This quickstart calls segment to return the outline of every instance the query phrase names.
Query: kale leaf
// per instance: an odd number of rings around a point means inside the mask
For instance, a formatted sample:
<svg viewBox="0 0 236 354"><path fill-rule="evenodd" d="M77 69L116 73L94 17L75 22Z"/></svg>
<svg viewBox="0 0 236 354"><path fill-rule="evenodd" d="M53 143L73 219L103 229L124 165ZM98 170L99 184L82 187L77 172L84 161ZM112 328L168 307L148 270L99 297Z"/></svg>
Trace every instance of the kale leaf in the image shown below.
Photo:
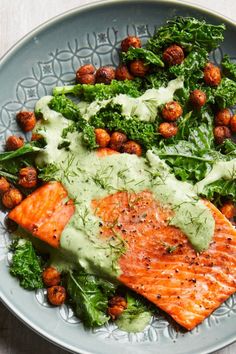
<svg viewBox="0 0 236 354"><path fill-rule="evenodd" d="M162 141L159 146L155 151L158 156L166 161L166 163L170 166L176 177L183 181L189 180L192 181L198 181L204 178L206 174L210 171L215 161L224 157L214 149L213 143L214 139L212 130L207 123L203 123L197 127L190 128L188 140L174 140L172 144L166 144Z"/></svg>
<svg viewBox="0 0 236 354"><path fill-rule="evenodd" d="M143 79L143 86L144 90L150 89L153 88L158 89L163 86L166 87L169 81L170 81L170 77L169 72L162 70L157 71L157 72L145 75L145 76Z"/></svg>
<svg viewBox="0 0 236 354"><path fill-rule="evenodd" d="M225 26L224 24L218 25L207 24L204 20L199 20L195 18L189 17L176 17L172 19L167 21L167 24L161 27L155 32L154 36L149 39L147 43L147 49L152 51L155 53L159 53L165 47L171 44L176 43L182 46L185 50L190 51L196 46L197 46L206 50L209 52L218 47L220 42L223 41L224 37Z"/></svg>
<svg viewBox="0 0 236 354"><path fill-rule="evenodd" d="M134 117L135 118L126 119L124 115L122 115L121 110L121 106L117 104L113 104L109 103L104 107L101 108L98 113L90 118L89 123L96 128L106 128L112 131L119 131L126 134L128 138L135 141L139 143L146 149L150 148L157 143L157 139L156 124L148 122L141 121Z"/></svg>
<svg viewBox="0 0 236 354"><path fill-rule="evenodd" d="M108 99L116 95L121 94L126 94L133 97L139 97L142 93L141 88L142 80L138 78L134 80L127 80L121 81L113 80L110 85L106 85L102 83L93 85L80 84L67 86L57 87L54 88L53 93L54 95L73 94L88 102L91 102L95 100L99 100Z"/></svg>
<svg viewBox="0 0 236 354"><path fill-rule="evenodd" d="M236 202L236 180L230 180L220 179L210 184L206 185L201 193L201 195L209 200L217 200L219 201L221 197L226 197Z"/></svg>
<svg viewBox="0 0 236 354"><path fill-rule="evenodd" d="M224 57L221 63L223 72L225 76L235 81L236 81L236 63L233 63L228 55L224 55Z"/></svg>
<svg viewBox="0 0 236 354"><path fill-rule="evenodd" d="M127 52L122 52L121 55L121 60L126 63L127 62L138 59L142 59L146 64L152 64L159 67L164 67L164 63L161 59L160 56L155 54L151 51L144 48L138 48L130 47Z"/></svg>
<svg viewBox="0 0 236 354"><path fill-rule="evenodd" d="M203 48L194 47L192 51L187 55L183 62L179 65L175 65L170 67L169 69L170 73L177 77L181 76L188 85L191 84L194 86L199 79L203 78L203 68L204 68L206 64L208 59L208 55L207 51Z"/></svg>
<svg viewBox="0 0 236 354"><path fill-rule="evenodd" d="M82 134L83 143L91 150L97 148L98 146L96 142L96 137L94 127L88 124L84 127Z"/></svg>
<svg viewBox="0 0 236 354"><path fill-rule="evenodd" d="M218 106L221 109L226 108L232 106L236 104L236 82L228 78L224 77L225 78L222 78L221 82L213 92L215 102Z"/></svg>
<svg viewBox="0 0 236 354"><path fill-rule="evenodd" d="M60 95L62 96L56 96L52 98L48 105L50 109L51 109L62 114L65 118L75 121L75 122L81 119L82 118L81 115L79 108L75 103L64 95Z"/></svg>
<svg viewBox="0 0 236 354"><path fill-rule="evenodd" d="M101 278L96 277L96 276L83 273L75 272L69 272L67 280L67 291L71 299L74 306L75 310L77 316L82 319L85 326L90 328L93 327L100 326L106 323L110 319L106 312L107 311L108 303L109 298L114 294L116 288L115 285L108 281Z"/></svg>
<svg viewBox="0 0 236 354"><path fill-rule="evenodd" d="M31 290L43 288L42 277L42 262L40 258L36 253L31 242L30 241L21 239L16 241L12 244L11 249L13 252L12 262L10 266L10 274L18 278L21 286L26 289Z"/></svg>

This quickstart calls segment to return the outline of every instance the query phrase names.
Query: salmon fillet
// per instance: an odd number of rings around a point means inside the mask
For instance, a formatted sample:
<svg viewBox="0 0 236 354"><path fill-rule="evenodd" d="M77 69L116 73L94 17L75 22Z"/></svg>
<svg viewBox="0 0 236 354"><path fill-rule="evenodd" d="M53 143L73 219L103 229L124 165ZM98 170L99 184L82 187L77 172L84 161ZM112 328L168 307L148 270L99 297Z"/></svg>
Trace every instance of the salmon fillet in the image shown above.
<svg viewBox="0 0 236 354"><path fill-rule="evenodd" d="M113 236L118 233L127 243L127 251L119 260L121 271L119 279L125 285L146 298L170 315L174 320L187 329L190 330L200 323L225 301L228 297L236 291L236 231L231 224L217 208L208 201L203 201L211 211L215 221L215 230L213 240L208 250L197 255L187 238L178 228L168 225L168 219L172 211L162 208L154 198L150 192L146 191L138 194L129 194L125 192L119 192L102 199L91 202L95 212L105 223L101 228L103 237Z"/></svg>
<svg viewBox="0 0 236 354"><path fill-rule="evenodd" d="M59 182L50 182L41 187L36 190L26 198L8 214L9 218L15 221L15 222L38 238L56 248L58 248L61 234L64 228L74 213L75 208L72 200L68 200L68 196L67 192Z"/></svg>

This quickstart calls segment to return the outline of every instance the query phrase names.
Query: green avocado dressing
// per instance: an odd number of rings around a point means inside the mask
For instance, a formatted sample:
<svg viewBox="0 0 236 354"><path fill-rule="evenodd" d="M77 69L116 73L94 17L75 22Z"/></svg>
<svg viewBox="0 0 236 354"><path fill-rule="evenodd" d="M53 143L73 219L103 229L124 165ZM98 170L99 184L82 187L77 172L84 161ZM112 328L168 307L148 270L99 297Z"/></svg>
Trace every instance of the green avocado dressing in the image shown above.
<svg viewBox="0 0 236 354"><path fill-rule="evenodd" d="M170 220L170 224L180 228L186 235L197 252L207 249L213 236L215 223L211 213L198 197L191 184L180 182L170 172L168 166L151 151L147 152L146 158L140 158L135 155L123 154L116 154L98 159L95 152L90 152L82 145L80 133L68 133L67 139L71 141L70 150L56 148L62 140L61 136L64 128L70 125L70 122L57 113L49 109L47 105L51 97L47 96L37 102L36 109L40 109L44 118L36 127L36 131L43 135L48 144L44 152L40 152L37 158L37 164L41 167L49 162L57 166L53 179L60 180L67 190L70 198L74 200L76 209L75 213L61 235L61 253L54 252L53 261L60 269L73 267L79 264L88 272L109 277L115 278L121 273L117 261L126 247L120 238L115 235L114 240L106 242L99 238L99 227L101 220L95 216L91 208L91 201L122 190L135 193L145 190L151 191L157 201L173 209L174 215ZM60 256L65 253L65 257Z"/></svg>
<svg viewBox="0 0 236 354"><path fill-rule="evenodd" d="M213 167L209 174L202 180L196 184L194 188L196 192L196 193L201 194L203 191L205 186L206 186L220 179L230 180L235 179L236 179L236 159L233 159L229 161L221 161L216 163Z"/></svg>

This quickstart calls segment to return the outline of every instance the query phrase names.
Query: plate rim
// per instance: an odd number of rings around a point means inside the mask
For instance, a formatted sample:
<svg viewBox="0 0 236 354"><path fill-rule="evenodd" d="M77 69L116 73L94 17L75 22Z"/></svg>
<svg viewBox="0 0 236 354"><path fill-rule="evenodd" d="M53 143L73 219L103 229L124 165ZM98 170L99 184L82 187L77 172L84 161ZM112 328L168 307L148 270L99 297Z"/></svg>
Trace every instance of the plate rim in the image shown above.
<svg viewBox="0 0 236 354"><path fill-rule="evenodd" d="M108 5L119 4L127 2L132 3L132 0L99 0L74 7L55 16L50 18L37 26L23 36L7 49L0 58L0 67L14 55L14 53L32 38L36 36L40 32L59 22L65 18L84 11ZM7 309L19 320L34 332L53 344L72 353L75 353L75 349L73 345L67 344L58 338L56 338L48 333L41 327L33 323L22 313L15 306L3 293L0 287L0 300ZM236 28L236 21L216 11L204 6L182 0L168 0L168 4L181 5L191 9L200 10L213 16L222 21L222 20ZM236 333L228 338L215 344L212 344L202 351L201 354L209 354L222 349L235 342L236 342ZM167 0L136 0L136 3L140 3L147 2L155 4L156 3L167 3ZM77 348L76 353L83 354L96 354L95 352L89 351L83 349Z"/></svg>

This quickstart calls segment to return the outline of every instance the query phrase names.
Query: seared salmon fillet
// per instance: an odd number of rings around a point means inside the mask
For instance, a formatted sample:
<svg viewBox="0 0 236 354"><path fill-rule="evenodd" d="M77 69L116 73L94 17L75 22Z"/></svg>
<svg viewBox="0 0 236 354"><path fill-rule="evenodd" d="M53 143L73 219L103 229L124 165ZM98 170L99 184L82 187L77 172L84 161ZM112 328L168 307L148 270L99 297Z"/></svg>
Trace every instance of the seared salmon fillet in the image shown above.
<svg viewBox="0 0 236 354"><path fill-rule="evenodd" d="M168 220L172 211L162 208L154 198L150 192L146 191L136 194L129 194L125 192L119 192L92 203L95 212L104 222L102 229L102 237L108 237L118 233L127 243L127 251L119 260L121 271L119 279L125 285L146 298L170 315L174 320L187 329L190 330L200 323L225 301L228 297L236 291L236 231L231 224L215 206L207 201L203 201L211 211L215 220L215 230L213 240L207 251L197 254L181 230L173 226L168 225Z"/></svg>
<svg viewBox="0 0 236 354"><path fill-rule="evenodd" d="M9 218L15 221L15 222L38 238L56 248L59 247L60 236L64 228L74 213L75 208L72 200L68 200L68 196L67 192L59 182L51 182L44 185L36 190L26 198L8 214Z"/></svg>

